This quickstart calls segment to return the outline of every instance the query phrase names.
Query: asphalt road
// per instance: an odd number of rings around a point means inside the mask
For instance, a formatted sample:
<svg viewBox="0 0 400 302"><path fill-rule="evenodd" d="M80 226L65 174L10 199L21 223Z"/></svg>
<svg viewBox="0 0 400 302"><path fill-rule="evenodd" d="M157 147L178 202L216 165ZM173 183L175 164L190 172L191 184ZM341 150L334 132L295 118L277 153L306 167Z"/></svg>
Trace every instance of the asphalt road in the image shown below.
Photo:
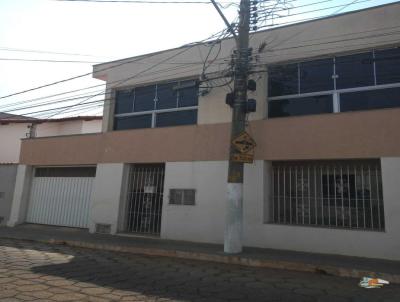
<svg viewBox="0 0 400 302"><path fill-rule="evenodd" d="M171 301L297 301L319 301L323 302L336 301L374 301L400 301L400 285L389 285L380 289L364 289L357 286L359 280L307 273L300 273L280 270L262 269L197 261L170 258L142 256L52 245L23 241L0 239L0 301Z"/></svg>

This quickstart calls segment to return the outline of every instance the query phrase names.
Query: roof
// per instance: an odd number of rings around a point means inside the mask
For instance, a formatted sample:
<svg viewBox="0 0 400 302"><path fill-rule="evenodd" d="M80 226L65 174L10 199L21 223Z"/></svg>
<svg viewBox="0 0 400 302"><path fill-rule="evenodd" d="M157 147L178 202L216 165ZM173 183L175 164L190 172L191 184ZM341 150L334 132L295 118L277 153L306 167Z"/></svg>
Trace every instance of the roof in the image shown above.
<svg viewBox="0 0 400 302"><path fill-rule="evenodd" d="M17 115L6 113L0 112L0 120L6 119L21 120L37 120L34 118L21 115Z"/></svg>
<svg viewBox="0 0 400 302"><path fill-rule="evenodd" d="M88 121L97 120L101 120L103 116L82 116L70 117L54 119L37 119L23 116L11 115L8 118L3 116L1 112L0 114L0 124L19 123L33 123L37 124L41 123L58 122L63 122L79 120Z"/></svg>

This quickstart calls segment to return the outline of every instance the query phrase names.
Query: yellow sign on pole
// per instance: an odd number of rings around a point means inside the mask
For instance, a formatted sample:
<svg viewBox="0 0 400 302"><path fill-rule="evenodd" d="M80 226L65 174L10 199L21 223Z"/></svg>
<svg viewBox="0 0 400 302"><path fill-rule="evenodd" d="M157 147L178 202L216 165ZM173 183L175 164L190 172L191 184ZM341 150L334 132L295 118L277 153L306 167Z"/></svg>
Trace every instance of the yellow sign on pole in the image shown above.
<svg viewBox="0 0 400 302"><path fill-rule="evenodd" d="M235 162L249 163L253 163L254 159L254 148L256 147L256 143L252 137L246 132L242 132L241 134L232 141L232 144L235 148L237 152L236 152L231 156L231 160Z"/></svg>
<svg viewBox="0 0 400 302"><path fill-rule="evenodd" d="M256 147L256 143L252 137L246 132L242 132L241 134L232 141L232 143L235 147L240 153L246 153L252 150Z"/></svg>

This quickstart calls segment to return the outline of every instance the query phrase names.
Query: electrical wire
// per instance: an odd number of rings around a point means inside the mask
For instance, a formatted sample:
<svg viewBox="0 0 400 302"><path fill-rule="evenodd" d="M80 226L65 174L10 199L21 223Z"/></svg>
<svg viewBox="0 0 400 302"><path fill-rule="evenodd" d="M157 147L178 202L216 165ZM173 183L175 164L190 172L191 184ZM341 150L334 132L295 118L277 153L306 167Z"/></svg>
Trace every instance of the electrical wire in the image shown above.
<svg viewBox="0 0 400 302"><path fill-rule="evenodd" d="M193 43L191 44L195 44L195 45L199 43ZM217 59L216 57L214 61L217 61ZM366 38L368 37L363 37ZM172 62L171 64L173 64ZM193 64L195 64L194 62ZM353 0L353 2L354 2L354 1ZM184 63L183 62L183 64L184 64ZM85 88L84 87L84 89L85 89ZM68 93L68 92L67 91L67 93Z"/></svg>
<svg viewBox="0 0 400 302"><path fill-rule="evenodd" d="M5 47L0 47L0 51L17 52L37 53L42 54L48 54L61 55L72 56L91 57L97 57L97 56L85 54L73 53L59 52L44 50L43 50L24 49Z"/></svg>
<svg viewBox="0 0 400 302"><path fill-rule="evenodd" d="M212 4L208 1L156 1L136 0L55 0L53 1L64 2L84 2L105 3L116 3L147 4ZM236 5L238 4L233 2L229 2L225 4L227 4L232 5L230 4Z"/></svg>
<svg viewBox="0 0 400 302"><path fill-rule="evenodd" d="M91 75L92 75L92 71L88 73L82 74L54 82L39 86L25 90L10 94L4 96L0 96L0 99L4 99L13 96L22 94L36 90L55 85ZM159 54L159 52L155 52L155 53L143 55L135 57L131 60L126 61L107 67L98 70L95 72L100 72L112 69L123 65L132 63L146 59L150 58ZM191 48L196 45L203 43L213 38L222 32L217 32L219 33L214 34L207 38L197 42L193 42L171 50L177 50L181 48ZM104 85L106 84L101 84Z"/></svg>
<svg viewBox="0 0 400 302"><path fill-rule="evenodd" d="M97 64L101 62L90 61L86 61L70 60L61 60L43 59L31 59L13 58L0 58L0 61L15 61L34 62L39 62L58 63L78 63L93 64Z"/></svg>

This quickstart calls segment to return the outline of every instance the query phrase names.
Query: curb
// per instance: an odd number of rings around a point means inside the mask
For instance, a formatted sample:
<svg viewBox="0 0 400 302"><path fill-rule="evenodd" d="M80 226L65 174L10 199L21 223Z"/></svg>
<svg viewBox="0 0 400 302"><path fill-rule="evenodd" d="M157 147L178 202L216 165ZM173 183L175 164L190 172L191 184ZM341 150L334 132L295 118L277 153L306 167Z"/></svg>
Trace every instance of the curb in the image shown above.
<svg viewBox="0 0 400 302"><path fill-rule="evenodd" d="M67 246L100 250L152 256L157 256L202 261L206 261L218 263L230 264L261 268L280 269L292 271L316 273L341 277L360 278L365 276L376 277L387 280L391 283L400 284L400 275L396 274L373 272L365 270L335 266L313 264L291 261L284 261L257 259L242 256L220 255L197 252L174 250L170 250L155 248L149 248L111 245L109 244L101 244L78 241L50 239L48 240L36 240L32 239L27 241L33 241L48 244L67 245ZM10 237L1 237L9 239L19 239Z"/></svg>

